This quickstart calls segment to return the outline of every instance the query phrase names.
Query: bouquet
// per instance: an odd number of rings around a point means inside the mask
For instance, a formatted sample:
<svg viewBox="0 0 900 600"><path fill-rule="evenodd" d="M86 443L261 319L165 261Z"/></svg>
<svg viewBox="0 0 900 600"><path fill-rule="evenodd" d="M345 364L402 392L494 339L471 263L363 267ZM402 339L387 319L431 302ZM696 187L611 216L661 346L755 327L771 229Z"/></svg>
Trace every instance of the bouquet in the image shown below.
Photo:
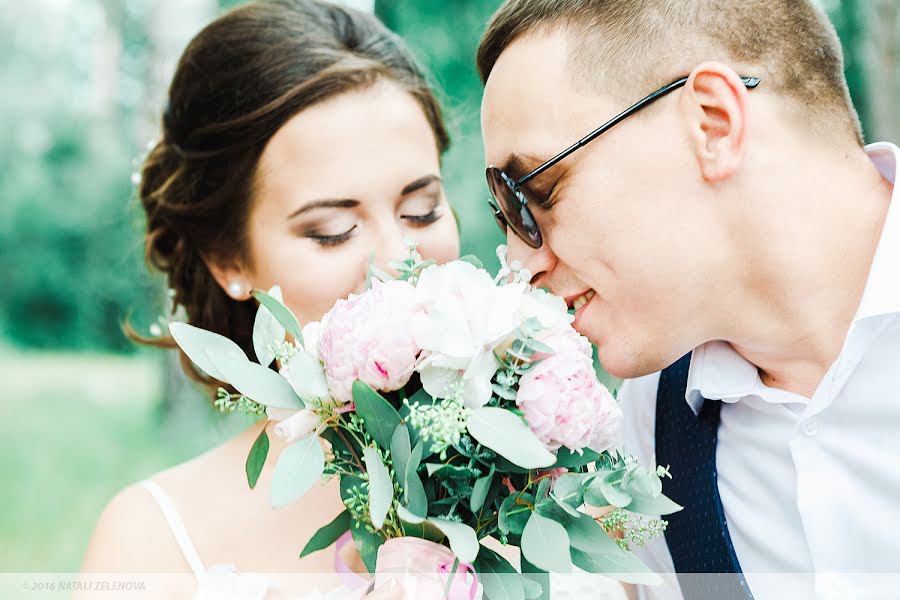
<svg viewBox="0 0 900 600"><path fill-rule="evenodd" d="M411 244L408 260L391 264L395 278L372 267L366 292L338 301L320 322L302 325L283 303L279 288L253 292L260 305L252 334L256 363L228 338L181 323L169 324L174 339L200 369L238 391L237 395L220 388L217 407L264 415L278 422L274 430L289 443L277 458L270 497L274 507L292 503L323 477L338 477L345 511L313 535L300 556L329 547L349 531L369 571L375 573L386 544L415 537L445 546L453 564L441 563L449 594L454 574L472 570L488 598L522 598L539 596L550 572L571 572L572 566L638 583L658 580L630 551L666 528L661 516L681 509L662 493L663 467L645 468L618 448L622 415L616 400L597 378L590 343L571 327L573 316L563 300L527 284L528 276L508 268L501 246L501 272L494 278L471 256L443 265L425 262ZM268 454L269 440L264 429L245 462L249 486L253 488ZM481 543L488 536L521 549L523 577L507 560ZM583 507L608 507L602 518L588 515Z"/></svg>

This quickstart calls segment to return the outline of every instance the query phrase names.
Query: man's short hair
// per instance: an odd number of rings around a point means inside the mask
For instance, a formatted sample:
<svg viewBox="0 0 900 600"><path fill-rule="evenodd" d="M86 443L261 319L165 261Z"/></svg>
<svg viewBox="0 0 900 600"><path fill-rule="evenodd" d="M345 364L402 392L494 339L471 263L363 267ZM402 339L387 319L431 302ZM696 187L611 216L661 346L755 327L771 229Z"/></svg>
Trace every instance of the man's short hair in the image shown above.
<svg viewBox="0 0 900 600"><path fill-rule="evenodd" d="M569 67L574 81L628 102L689 73L695 66L707 60L717 60L729 64L743 76L761 76L766 89L794 102L796 111L815 128L849 132L863 142L858 116L851 102L844 74L842 50L839 39L826 14L811 0L507 0L492 17L482 38L476 58L482 81L486 82L498 58L509 45L524 36L550 30L561 30L571 34Z"/></svg>

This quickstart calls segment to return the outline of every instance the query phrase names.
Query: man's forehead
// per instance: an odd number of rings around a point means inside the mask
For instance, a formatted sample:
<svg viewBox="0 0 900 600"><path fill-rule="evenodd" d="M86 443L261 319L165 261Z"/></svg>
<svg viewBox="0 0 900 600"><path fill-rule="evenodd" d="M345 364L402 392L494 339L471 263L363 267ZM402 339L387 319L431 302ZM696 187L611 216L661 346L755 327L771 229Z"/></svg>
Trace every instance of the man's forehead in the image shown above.
<svg viewBox="0 0 900 600"><path fill-rule="evenodd" d="M487 163L501 167L511 162L509 173L514 174L537 166L549 157L547 153L559 151L561 144L568 144L581 136L592 117L583 118L585 111L593 111L602 99L593 94L587 96L574 85L571 77L567 36L562 31L546 30L541 32L524 36L505 49L498 59L485 86L481 117Z"/></svg>

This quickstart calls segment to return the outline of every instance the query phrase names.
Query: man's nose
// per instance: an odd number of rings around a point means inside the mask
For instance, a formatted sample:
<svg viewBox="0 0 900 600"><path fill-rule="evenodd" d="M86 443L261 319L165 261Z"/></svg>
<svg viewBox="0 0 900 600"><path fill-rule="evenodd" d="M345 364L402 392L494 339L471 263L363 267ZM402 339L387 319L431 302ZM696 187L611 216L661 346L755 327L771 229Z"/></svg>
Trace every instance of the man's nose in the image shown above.
<svg viewBox="0 0 900 600"><path fill-rule="evenodd" d="M545 242L541 247L536 249L529 246L516 235L509 230L507 243L508 249L508 261L511 266L515 262L519 262L522 268L527 269L532 275L531 283L537 285L538 281L552 270L555 262L554 256Z"/></svg>

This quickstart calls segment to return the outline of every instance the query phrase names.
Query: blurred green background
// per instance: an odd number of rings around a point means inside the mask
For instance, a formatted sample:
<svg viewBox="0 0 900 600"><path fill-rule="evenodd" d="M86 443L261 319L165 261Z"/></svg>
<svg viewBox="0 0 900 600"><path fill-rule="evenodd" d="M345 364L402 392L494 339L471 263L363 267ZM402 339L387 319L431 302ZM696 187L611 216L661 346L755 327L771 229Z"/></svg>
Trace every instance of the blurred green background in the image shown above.
<svg viewBox="0 0 900 600"><path fill-rule="evenodd" d="M4 387L0 410L0 572L77 571L90 531L104 504L122 487L206 450L248 425L247 421L215 414L182 376L167 354L135 348L120 332L126 315L139 327L149 327L161 310L164 291L161 280L146 273L142 256L142 219L133 194L132 173L144 146L155 137L163 97L176 60L189 38L219 12L241 2L203 0L0 0L0 171L0 379ZM484 206L483 161L478 125L480 86L472 60L483 25L500 0L377 0L374 9L388 26L406 38L439 85L454 134L454 144L445 161L446 188L461 217L464 253L477 253L493 269L499 234ZM900 117L894 106L900 97L900 9L897 0L823 0L845 44L848 78L869 139L900 140Z"/></svg>

